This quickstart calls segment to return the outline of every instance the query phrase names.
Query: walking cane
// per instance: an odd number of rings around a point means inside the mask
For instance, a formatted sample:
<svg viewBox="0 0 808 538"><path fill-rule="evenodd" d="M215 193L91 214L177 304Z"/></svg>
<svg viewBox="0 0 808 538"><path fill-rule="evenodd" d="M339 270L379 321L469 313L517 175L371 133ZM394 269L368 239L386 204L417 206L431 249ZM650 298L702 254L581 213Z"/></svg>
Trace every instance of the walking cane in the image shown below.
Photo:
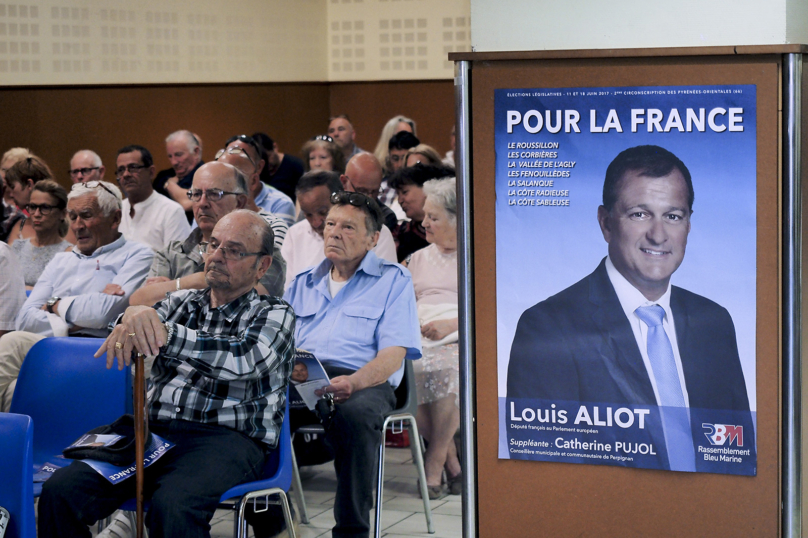
<svg viewBox="0 0 808 538"><path fill-rule="evenodd" d="M144 518L143 501L145 442L148 435L148 414L146 408L147 403L145 385L144 362L145 354L133 352L135 365L134 396L134 412L136 456L136 538L144 538Z"/></svg>

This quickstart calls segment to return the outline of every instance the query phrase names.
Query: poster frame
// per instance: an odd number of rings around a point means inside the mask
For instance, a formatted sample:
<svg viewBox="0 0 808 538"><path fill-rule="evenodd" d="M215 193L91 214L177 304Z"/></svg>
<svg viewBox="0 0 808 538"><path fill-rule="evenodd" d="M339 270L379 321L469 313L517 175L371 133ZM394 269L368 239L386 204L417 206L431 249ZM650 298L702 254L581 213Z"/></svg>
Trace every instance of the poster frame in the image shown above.
<svg viewBox="0 0 808 538"><path fill-rule="evenodd" d="M800 408L802 404L800 390L802 372L799 367L802 343L800 336L802 291L800 284L803 232L801 181L801 163L806 152L802 152L801 124L803 120L801 96L803 91L803 53L808 52L807 45L771 45L767 46L603 50L591 51L543 51L449 54L456 63L455 78L457 123L459 270L461 320L460 331L461 353L461 428L464 452L463 457L466 491L463 496L463 536L480 536L480 520L478 486L479 474L478 429L498 426L479 422L476 371L479 359L476 355L475 287L478 283L475 268L473 137L474 100L472 93L475 66L485 68L500 62L537 62L559 59L599 59L665 57L763 55L772 57L780 65L777 82L781 109L778 119L778 159L779 269L780 355L781 377L780 381L779 468L780 513L778 535L796 538L801 536L802 528L801 490L802 484Z"/></svg>

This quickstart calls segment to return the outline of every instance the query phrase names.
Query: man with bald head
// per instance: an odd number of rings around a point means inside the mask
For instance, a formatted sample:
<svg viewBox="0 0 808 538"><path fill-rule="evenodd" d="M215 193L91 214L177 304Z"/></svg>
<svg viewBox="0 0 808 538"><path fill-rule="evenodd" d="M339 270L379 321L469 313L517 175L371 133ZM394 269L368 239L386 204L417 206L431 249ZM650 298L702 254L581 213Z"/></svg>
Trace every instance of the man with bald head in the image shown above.
<svg viewBox="0 0 808 538"><path fill-rule="evenodd" d="M146 283L131 296L130 304L151 306L164 298L166 293L183 289L204 289L207 285L204 271L205 259L199 248L202 243L210 241L212 231L221 218L237 209L244 209L249 198L245 175L230 164L219 162L211 162L200 167L194 176L192 187L187 192L186 196L192 203L194 217L197 226L184 241L172 241L167 248L156 252ZM255 289L260 293L279 296L283 293L284 272L273 263L262 276Z"/></svg>
<svg viewBox="0 0 808 538"><path fill-rule="evenodd" d="M95 356L107 353L107 368L128 364L133 351L156 356L151 370L153 383L148 404L149 431L174 444L146 474L145 489L151 493L146 522L151 537L210 537L210 523L222 494L239 483L260 479L268 453L277 448L284 414L287 385L294 362L294 313L288 304L277 298L257 294L255 289L273 262L271 254L274 240L271 228L254 211L236 210L222 217L206 234L203 289L173 292L153 306L131 306L116 320L116 326ZM134 493L134 479L112 484L88 465L76 462L59 470L45 483L39 505L39 530L42 536L90 536L89 525L110 515ZM201 226L210 224L198 207L207 196L207 190L194 205ZM216 174L232 167L219 163L210 163L208 171ZM203 188L196 180L210 178L203 167L194 179L194 190Z"/></svg>
<svg viewBox="0 0 808 538"><path fill-rule="evenodd" d="M93 151L88 149L84 149L76 152L71 159L69 173L73 183L81 183L89 181L99 181L104 180L105 168L99 155Z"/></svg>
<svg viewBox="0 0 808 538"><path fill-rule="evenodd" d="M368 153L360 153L351 158L346 167L345 173L339 176L345 191L363 194L377 201L382 211L384 224L391 232L397 227L397 219L394 212L380 201L379 197L383 176L383 168L375 155Z"/></svg>

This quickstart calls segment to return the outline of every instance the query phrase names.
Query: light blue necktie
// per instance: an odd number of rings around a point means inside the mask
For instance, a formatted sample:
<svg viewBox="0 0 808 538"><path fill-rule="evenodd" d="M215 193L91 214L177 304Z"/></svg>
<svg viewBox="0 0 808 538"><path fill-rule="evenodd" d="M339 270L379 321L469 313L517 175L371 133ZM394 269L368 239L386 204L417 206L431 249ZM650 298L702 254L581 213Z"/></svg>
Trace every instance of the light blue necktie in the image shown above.
<svg viewBox="0 0 808 538"><path fill-rule="evenodd" d="M688 410L685 403L671 343L663 327L664 309L657 305L636 308L635 313L648 327L647 340L647 352L652 368L660 400L660 413L665 434L666 444L671 470L695 472L695 458Z"/></svg>

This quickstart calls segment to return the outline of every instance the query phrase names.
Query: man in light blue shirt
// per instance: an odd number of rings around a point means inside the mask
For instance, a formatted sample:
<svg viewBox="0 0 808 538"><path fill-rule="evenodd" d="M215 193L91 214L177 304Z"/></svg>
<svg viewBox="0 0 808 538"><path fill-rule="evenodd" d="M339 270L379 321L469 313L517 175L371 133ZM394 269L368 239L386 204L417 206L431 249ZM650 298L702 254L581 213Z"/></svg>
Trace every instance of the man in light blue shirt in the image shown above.
<svg viewBox="0 0 808 538"><path fill-rule="evenodd" d="M281 219L290 227L296 222L296 214L295 205L290 197L276 188L261 182L260 175L267 163L261 158L264 150L259 141L247 135L238 135L230 138L226 143L224 149L219 151L216 156L217 161L225 153L232 148L239 148L245 151L246 156L252 166L253 171L247 177L250 192L257 206Z"/></svg>
<svg viewBox="0 0 808 538"><path fill-rule="evenodd" d="M108 324L127 308L129 296L145 279L152 261L153 253L148 246L125 239L117 230L121 219L121 194L117 187L108 182L92 181L74 185L68 197L67 210L71 228L77 239L77 244L72 251L57 254L46 268L17 316L15 332L9 333L0 338L0 410L7 411L16 382L16 378L26 353L38 341L47 336L65 336L69 334L105 337L108 333Z"/></svg>
<svg viewBox="0 0 808 538"><path fill-rule="evenodd" d="M368 535L383 417L396 406L393 389L402 381L404 360L421 358L421 338L411 274L401 266L379 258L371 251L377 242L382 221L381 210L373 199L358 193L339 192L332 195L333 206L326 219L324 234L325 261L299 274L286 291L285 298L293 307L297 316L296 347L312 352L324 365L332 383L323 390L333 394L336 405L324 439L334 452L338 484L334 512L336 524L332 532L334 537Z"/></svg>

